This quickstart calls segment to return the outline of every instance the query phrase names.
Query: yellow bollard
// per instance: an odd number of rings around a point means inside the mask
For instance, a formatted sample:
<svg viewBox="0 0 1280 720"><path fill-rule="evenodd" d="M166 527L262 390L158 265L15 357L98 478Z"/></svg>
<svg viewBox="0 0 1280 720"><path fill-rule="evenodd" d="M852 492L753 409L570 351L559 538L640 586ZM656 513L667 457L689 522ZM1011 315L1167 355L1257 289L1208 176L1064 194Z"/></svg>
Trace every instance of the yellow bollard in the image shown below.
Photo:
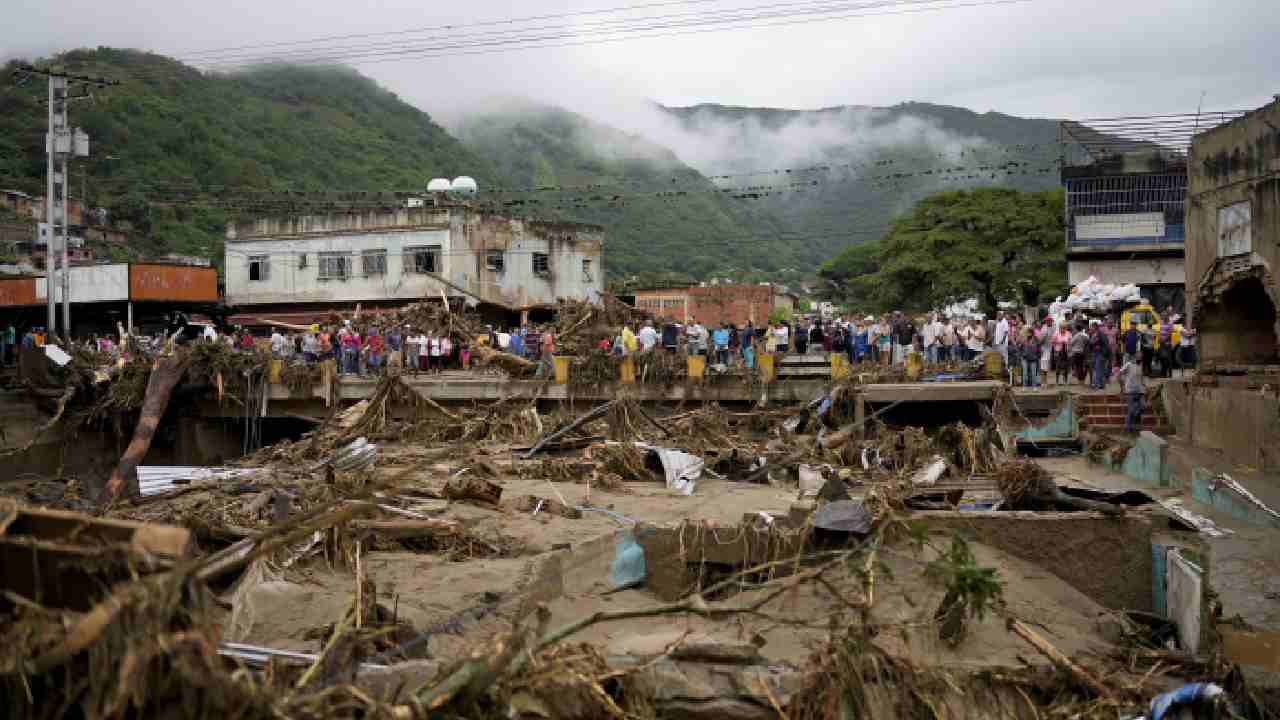
<svg viewBox="0 0 1280 720"><path fill-rule="evenodd" d="M906 357L905 372L906 378L910 381L917 381L921 377L924 367L924 359L922 354L913 351L908 353Z"/></svg>
<svg viewBox="0 0 1280 720"><path fill-rule="evenodd" d="M623 384L634 384L636 374L634 361L631 356L623 357L620 367L620 379Z"/></svg>
<svg viewBox="0 0 1280 720"><path fill-rule="evenodd" d="M833 353L830 355L831 373L831 379L837 381L847 379L850 374L850 367L847 356L841 353Z"/></svg>
<svg viewBox="0 0 1280 720"><path fill-rule="evenodd" d="M775 355L772 353L762 353L757 358L757 363L760 377L762 382L767 383L773 382L775 375Z"/></svg>
<svg viewBox="0 0 1280 720"><path fill-rule="evenodd" d="M277 384L281 382L282 371L283 367L283 361L278 359L270 359L269 370L269 383Z"/></svg>
<svg viewBox="0 0 1280 720"><path fill-rule="evenodd" d="M689 378L700 380L704 377L706 362L706 357L701 355L689 355L687 358L687 370Z"/></svg>
<svg viewBox="0 0 1280 720"><path fill-rule="evenodd" d="M983 356L983 364L985 372L990 379L999 380L1007 379L1005 373L1004 360L1000 353L993 351L987 351Z"/></svg>
<svg viewBox="0 0 1280 720"><path fill-rule="evenodd" d="M563 385L568 383L571 362L572 358L568 356L554 356L555 374L555 383L559 385Z"/></svg>

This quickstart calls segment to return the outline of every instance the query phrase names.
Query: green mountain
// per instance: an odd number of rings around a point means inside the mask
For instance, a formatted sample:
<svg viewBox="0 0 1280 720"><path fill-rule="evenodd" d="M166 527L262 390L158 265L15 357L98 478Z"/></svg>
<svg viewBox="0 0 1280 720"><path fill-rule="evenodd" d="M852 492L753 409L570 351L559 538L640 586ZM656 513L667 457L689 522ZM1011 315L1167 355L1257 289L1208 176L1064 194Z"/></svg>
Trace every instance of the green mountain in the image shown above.
<svg viewBox="0 0 1280 720"><path fill-rule="evenodd" d="M981 114L962 108L922 103L906 103L890 107L844 106L812 110L790 110L705 104L688 107L655 107L667 121L658 137L692 166L710 176L722 187L751 186L760 210L770 216L785 235L808 238L795 244L800 258L812 266L828 260L839 248L881 236L893 217L906 213L921 198L940 191L996 185L1024 190L1044 190L1057 186L1057 121L1022 118L991 112Z"/></svg>
<svg viewBox="0 0 1280 720"><path fill-rule="evenodd" d="M233 75L206 74L157 54L103 48L70 52L53 59L69 73L116 79L121 84L94 92L94 100L72 103L70 124L84 128L91 136L91 157L72 163L70 190L73 199L85 193L92 205L110 208L113 218L131 225L137 239L134 248L109 248L113 254L185 253L220 258L224 224L230 218L319 206L334 201L367 205L396 203L395 196L342 191L423 189L430 178L467 173L492 184L498 180L493 168L421 112L365 77L345 68L268 67ZM45 82L38 76L24 86L9 82L0 85L0 187L44 193ZM283 189L323 193L281 201ZM12 62L3 71L7 80L18 66Z"/></svg>
<svg viewBox="0 0 1280 720"><path fill-rule="evenodd" d="M521 101L508 101L463 116L450 127L469 149L493 163L500 175L517 190L497 190L498 203L539 216L601 224L607 228L606 262L615 280L638 274L640 283L658 281L663 273L675 279L716 276L772 277L801 262L799 253L773 235L773 218L759 209L734 200L666 148L563 109Z"/></svg>
<svg viewBox="0 0 1280 720"><path fill-rule="evenodd" d="M1034 190L1054 186L1055 123L934 105L906 104L888 108L843 107L806 111L703 105L686 108L652 107L655 124L640 137L554 107L514 102L474 112L452 124L452 135L425 113L352 70L334 67L269 66L230 75L204 73L154 53L103 48L69 52L51 60L71 72L121 81L72 106L71 123L89 131L94 152L71 167L70 194L110 210L112 219L133 231L131 247L102 247L101 252L117 257L180 253L221 258L223 229L227 220L338 207L399 205L404 192L420 192L431 177L469 174L479 181L483 206L523 216L599 223L607 228L606 265L611 279L644 283L715 276L792 281L810 276L842 247L881 235L892 218L932 191L994 184ZM44 80L36 76L29 84L0 83L0 187L44 194ZM9 63L2 77L10 78L18 63Z"/></svg>

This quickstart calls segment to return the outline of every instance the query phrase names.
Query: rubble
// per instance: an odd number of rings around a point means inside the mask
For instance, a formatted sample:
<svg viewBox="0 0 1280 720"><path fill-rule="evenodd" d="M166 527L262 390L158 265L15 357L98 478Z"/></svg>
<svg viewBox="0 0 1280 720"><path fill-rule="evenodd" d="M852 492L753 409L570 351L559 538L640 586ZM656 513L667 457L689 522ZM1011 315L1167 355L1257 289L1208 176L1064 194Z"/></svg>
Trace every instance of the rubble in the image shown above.
<svg viewBox="0 0 1280 720"><path fill-rule="evenodd" d="M1035 460L1010 460L997 415L924 427L890 425L892 402L864 415L856 408L860 388L897 372L869 370L838 383L803 407L648 404L627 390L591 408L516 396L488 404L443 404L421 398L393 375L381 379L369 398L330 416L296 441L275 443L223 468L142 468L143 498L120 496L97 518L75 516L76 527L119 522L146 535L163 522L189 539L183 553L142 558L122 536L104 538L95 561L126 569L72 608L5 577L0 602L0 638L14 650L0 663L0 700L21 717L64 703L86 717L373 718L412 720L429 716L751 718L1063 716L1106 717L1143 712L1153 697L1191 680L1225 680L1229 671L1213 653L1173 651L1130 633L1114 644L1099 620L1121 613L1070 573L1048 570L987 536L950 531L988 518L1080 511L1139 537L1145 509L1062 485ZM593 336L628 318L623 309L581 306L559 317L562 347L591 347ZM391 318L469 336L478 329L466 311L423 302ZM222 354L175 350L175 364L232 394L236 369ZM682 370L659 353L636 367L646 382L683 382ZM31 545L0 519L0 547ZM73 490L27 486L62 504L76 501ZM146 403L124 384L106 405ZM1112 548L1149 563L1151 547ZM969 370L926 367L926 379ZM490 356L514 374L528 369ZM615 361L585 352L585 364Z"/></svg>

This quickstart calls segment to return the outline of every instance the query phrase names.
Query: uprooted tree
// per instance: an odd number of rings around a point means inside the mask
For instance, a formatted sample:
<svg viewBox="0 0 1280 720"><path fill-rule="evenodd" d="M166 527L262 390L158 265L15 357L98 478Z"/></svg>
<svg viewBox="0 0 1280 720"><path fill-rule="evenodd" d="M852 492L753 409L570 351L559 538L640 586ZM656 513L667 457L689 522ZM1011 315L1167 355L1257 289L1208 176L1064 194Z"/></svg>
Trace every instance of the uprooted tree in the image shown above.
<svg viewBox="0 0 1280 720"><path fill-rule="evenodd" d="M1060 191L1025 192L1002 188L982 188L974 190L943 192L920 200L909 214L894 221L887 234L877 241L847 247L819 270L832 297L864 309L878 311L895 309L921 311L976 297L987 312L994 312L998 300L1016 298L1035 302L1038 297L1056 292L1066 284L1066 267L1062 253L1063 231L1063 196Z"/></svg>

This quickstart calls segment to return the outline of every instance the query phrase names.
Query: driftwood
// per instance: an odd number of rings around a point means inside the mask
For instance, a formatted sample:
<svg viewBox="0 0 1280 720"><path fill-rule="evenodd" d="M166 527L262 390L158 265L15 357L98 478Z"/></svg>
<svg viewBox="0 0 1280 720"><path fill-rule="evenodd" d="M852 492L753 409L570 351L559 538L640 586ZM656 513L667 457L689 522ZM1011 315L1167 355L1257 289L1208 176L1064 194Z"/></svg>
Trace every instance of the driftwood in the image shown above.
<svg viewBox="0 0 1280 720"><path fill-rule="evenodd" d="M271 553L311 535L318 530L323 530L361 515L377 512L377 506L369 503L359 502L346 502L338 508L272 527L257 537L247 538L203 559L194 572L198 579L207 581L244 567L255 559Z"/></svg>
<svg viewBox="0 0 1280 720"><path fill-rule="evenodd" d="M502 487L490 481L471 475L452 477L444 486L443 493L446 498L453 501L466 500L473 500L496 506L501 499Z"/></svg>
<svg viewBox="0 0 1280 720"><path fill-rule="evenodd" d="M1009 629L1017 635L1028 642L1057 666L1070 672L1076 679L1087 687L1096 697L1108 699L1111 695L1107 688L1082 667L1077 664L1022 622L1017 620L1010 620Z"/></svg>
<svg viewBox="0 0 1280 720"><path fill-rule="evenodd" d="M480 363L494 365L515 376L528 375L536 370L538 364L512 354L480 345L475 345L471 350L473 356Z"/></svg>
<svg viewBox="0 0 1280 720"><path fill-rule="evenodd" d="M589 422L603 416L612 408L616 401L610 401L597 407L575 420L565 427L546 436L535 443L524 455L526 459L530 458L542 449L546 445L568 434Z"/></svg>
<svg viewBox="0 0 1280 720"><path fill-rule="evenodd" d="M172 391L183 376L188 359L186 355L169 355L157 359L152 368L149 379L139 421L131 441L116 468L97 499L100 505L105 505L115 500L127 486L136 486L137 466L141 463L149 449L159 424L167 408Z"/></svg>
<svg viewBox="0 0 1280 720"><path fill-rule="evenodd" d="M461 530L460 524L452 521L439 519L407 519L405 520L354 520L349 523L349 528L355 532L368 533L391 538L408 538L458 534Z"/></svg>
<svg viewBox="0 0 1280 720"><path fill-rule="evenodd" d="M1099 512L1113 516L1123 514L1123 509L1113 504L1075 497L1063 493L1046 470L1032 461L1014 460L999 466L993 474L997 486L1011 508L1016 509L1035 509L1050 507Z"/></svg>
<svg viewBox="0 0 1280 720"><path fill-rule="evenodd" d="M822 448L828 450L839 448L851 440L854 436L859 426L856 424L850 424L836 431L824 435L819 442Z"/></svg>

